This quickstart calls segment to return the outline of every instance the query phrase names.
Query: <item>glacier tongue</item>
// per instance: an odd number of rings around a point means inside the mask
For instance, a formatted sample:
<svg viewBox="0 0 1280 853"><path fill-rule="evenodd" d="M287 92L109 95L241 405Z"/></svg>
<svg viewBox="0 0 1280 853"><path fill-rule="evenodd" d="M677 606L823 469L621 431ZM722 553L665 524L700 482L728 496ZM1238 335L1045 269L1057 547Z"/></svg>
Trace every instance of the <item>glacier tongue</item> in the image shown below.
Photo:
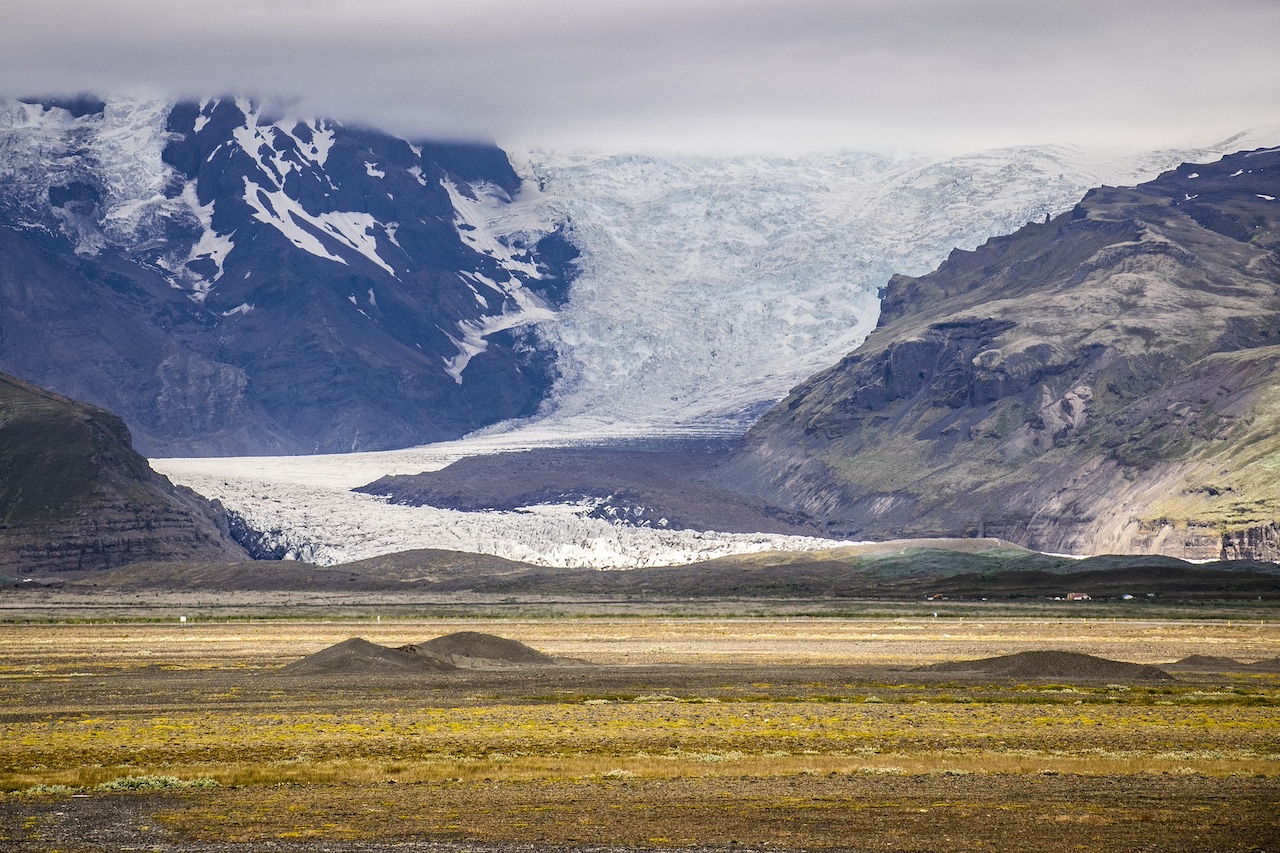
<svg viewBox="0 0 1280 853"><path fill-rule="evenodd" d="M735 554L777 550L814 550L834 546L832 541L808 537L767 534L741 534L625 527L587 516L584 506L533 506L517 512L465 512L392 504L352 489L388 473L412 473L438 469L467 455L570 445L574 440L559 434L531 429L520 434L477 437L404 450L319 456L162 459L150 460L158 471L241 514L254 529L267 532L267 545L282 546L290 558L328 565L413 549L431 548L479 552L546 566L593 568L631 568L685 563Z"/></svg>

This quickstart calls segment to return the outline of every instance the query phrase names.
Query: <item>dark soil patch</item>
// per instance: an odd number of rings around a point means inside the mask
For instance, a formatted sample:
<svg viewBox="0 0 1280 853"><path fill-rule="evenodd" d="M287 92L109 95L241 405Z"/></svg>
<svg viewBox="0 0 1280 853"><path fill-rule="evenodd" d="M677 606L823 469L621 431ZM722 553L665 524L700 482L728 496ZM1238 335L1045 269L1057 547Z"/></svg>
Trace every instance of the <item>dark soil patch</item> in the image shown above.
<svg viewBox="0 0 1280 853"><path fill-rule="evenodd" d="M1190 655L1166 666L1167 669L1195 671L1200 672L1232 672L1248 668L1248 665L1232 658L1218 656L1196 655Z"/></svg>
<svg viewBox="0 0 1280 853"><path fill-rule="evenodd" d="M1114 680L1173 681L1173 677L1158 667L1111 660L1081 653L1052 650L1022 652L1010 655L967 661L946 662L920 668L916 671L952 673L973 673L1020 678Z"/></svg>
<svg viewBox="0 0 1280 853"><path fill-rule="evenodd" d="M1273 816L1278 787L1275 779L1140 774L1131 776L875 776L861 774L815 777L610 780L573 780L551 786L543 782L309 786L227 789L178 795L97 796L80 799L0 799L0 831L12 851L157 849L175 853L286 851L469 853L583 851L630 853L637 851L790 851L881 850L914 851L1030 850L1057 853L1085 850L1158 850L1164 853L1275 850L1280 838Z"/></svg>
<svg viewBox="0 0 1280 853"><path fill-rule="evenodd" d="M623 524L660 528L816 535L822 527L806 516L767 505L756 497L717 485L717 470L728 457L726 446L686 449L673 441L671 449L640 450L599 447L542 449L464 458L440 470L413 475L387 476L355 490L387 497L394 503L469 511L508 510L545 503L594 503L592 516Z"/></svg>

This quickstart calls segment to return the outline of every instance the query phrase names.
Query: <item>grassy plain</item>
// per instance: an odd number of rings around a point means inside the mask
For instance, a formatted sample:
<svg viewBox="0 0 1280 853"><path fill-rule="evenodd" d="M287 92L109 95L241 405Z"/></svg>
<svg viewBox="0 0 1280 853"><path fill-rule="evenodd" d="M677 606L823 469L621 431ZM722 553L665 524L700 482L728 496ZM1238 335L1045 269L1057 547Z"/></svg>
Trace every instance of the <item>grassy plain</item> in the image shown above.
<svg viewBox="0 0 1280 853"><path fill-rule="evenodd" d="M1101 683L1069 678L1027 679L969 678L913 670L923 664L1053 647L1155 665L1198 653L1249 661L1280 656L1280 623L1273 619L1145 620L1091 616L1026 618L999 609L967 617L882 617L379 619L0 624L0 846L17 850L159 849L176 851L330 849L535 848L872 850L1280 849L1280 675L1261 671L1183 673L1173 682ZM278 667L353 635L393 646L459 630L485 631L520 640L552 655L593 660L595 667L418 674L409 678L284 675Z"/></svg>

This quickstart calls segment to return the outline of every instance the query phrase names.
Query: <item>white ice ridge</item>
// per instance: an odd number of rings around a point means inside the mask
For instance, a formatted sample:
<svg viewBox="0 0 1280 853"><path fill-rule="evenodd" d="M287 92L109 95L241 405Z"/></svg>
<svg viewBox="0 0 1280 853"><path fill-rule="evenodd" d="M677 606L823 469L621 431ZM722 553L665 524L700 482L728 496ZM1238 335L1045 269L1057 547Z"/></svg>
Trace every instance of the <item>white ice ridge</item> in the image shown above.
<svg viewBox="0 0 1280 853"><path fill-rule="evenodd" d="M991 237L1072 208L1089 187L1143 182L1182 162L1204 162L1261 140L1238 137L1201 148L1132 153L1053 147L1005 149L947 158L851 153L799 157L699 157L527 152L512 156L528 185L539 187L543 217L548 209L568 224L568 236L581 253L577 278L555 320L541 325L538 333L556 347L559 378L543 414L551 423L683 425L716 423L741 432L766 405L783 397L795 384L857 348L879 317L878 291L894 272L917 276L933 270L954 248L972 249Z"/></svg>
<svg viewBox="0 0 1280 853"><path fill-rule="evenodd" d="M586 517L583 507L545 506L518 512L462 512L390 504L379 498L350 491L385 474L436 470L467 455L568 445L581 438L550 432L526 431L519 435L479 437L399 451L301 457L153 459L153 468L238 512L257 530L278 531L278 543L288 547L291 558L329 565L412 549L431 548L485 553L547 566L617 569L689 563L721 556L770 550L816 550L844 543L806 537L629 528ZM626 431L616 431L612 437L625 437Z"/></svg>

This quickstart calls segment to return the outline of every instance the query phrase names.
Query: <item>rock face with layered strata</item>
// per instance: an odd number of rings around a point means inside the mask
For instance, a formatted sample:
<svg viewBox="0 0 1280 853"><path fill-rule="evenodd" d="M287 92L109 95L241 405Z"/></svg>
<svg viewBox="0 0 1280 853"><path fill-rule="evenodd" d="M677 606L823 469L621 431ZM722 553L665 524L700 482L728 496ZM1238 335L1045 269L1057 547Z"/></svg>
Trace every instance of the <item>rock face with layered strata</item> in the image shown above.
<svg viewBox="0 0 1280 853"><path fill-rule="evenodd" d="M878 327L862 347L798 387L752 429L741 452L723 469L726 483L779 507L819 519L829 534L862 538L935 535L994 535L1042 550L1087 553L1157 553L1196 558L1280 559L1276 532L1280 493L1280 149L1233 154L1214 164L1183 166L1139 187L1094 189L1070 212L952 256L934 273L919 278L895 277L889 285Z"/></svg>
<svg viewBox="0 0 1280 853"><path fill-rule="evenodd" d="M230 538L225 513L189 490L178 488L149 468L147 461L132 449L128 430L120 419L104 411L66 399L0 373L0 574L13 577L54 572L106 569L131 563L187 560L242 561L248 554Z"/></svg>

